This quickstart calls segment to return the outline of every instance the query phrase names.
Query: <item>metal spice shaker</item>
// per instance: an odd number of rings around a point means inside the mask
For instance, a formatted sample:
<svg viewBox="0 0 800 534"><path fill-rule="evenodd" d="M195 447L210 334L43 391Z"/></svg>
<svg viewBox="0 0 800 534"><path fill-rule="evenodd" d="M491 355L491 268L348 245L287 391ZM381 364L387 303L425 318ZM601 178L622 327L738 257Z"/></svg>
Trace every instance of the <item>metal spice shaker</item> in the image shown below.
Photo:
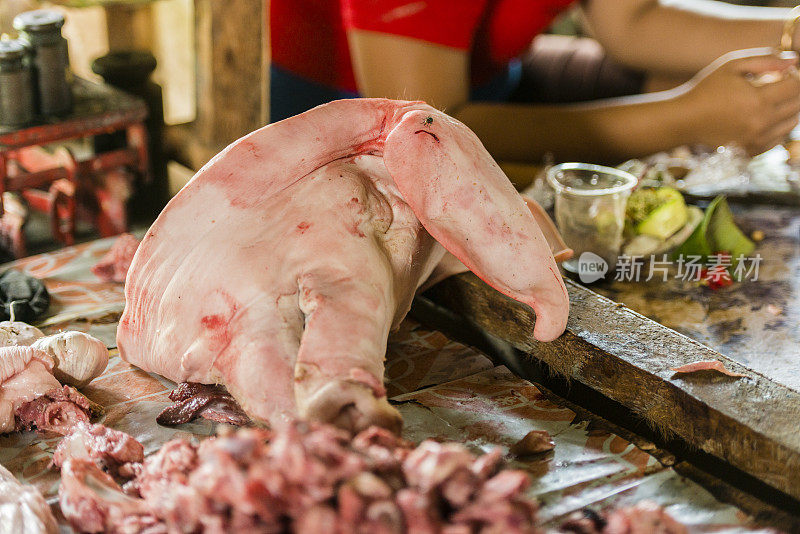
<svg viewBox="0 0 800 534"><path fill-rule="evenodd" d="M28 45L34 76L38 110L43 116L58 116L67 114L72 110L71 74L69 67L67 42L61 34L61 29L65 22L63 15L57 11L45 9L23 12L15 17L13 26L19 33L20 39Z"/></svg>
<svg viewBox="0 0 800 534"><path fill-rule="evenodd" d="M0 40L0 125L7 126L20 126L30 123L35 116L31 71L25 60L26 48L24 44L17 40Z"/></svg>

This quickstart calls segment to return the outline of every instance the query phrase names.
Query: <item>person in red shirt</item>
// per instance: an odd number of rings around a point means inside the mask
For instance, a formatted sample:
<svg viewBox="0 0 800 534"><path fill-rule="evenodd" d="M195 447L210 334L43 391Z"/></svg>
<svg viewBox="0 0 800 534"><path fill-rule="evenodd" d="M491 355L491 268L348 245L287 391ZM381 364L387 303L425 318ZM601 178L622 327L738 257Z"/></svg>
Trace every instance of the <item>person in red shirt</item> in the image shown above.
<svg viewBox="0 0 800 534"><path fill-rule="evenodd" d="M614 160L649 154L684 144L722 145L736 143L755 155L781 142L796 124L800 108L800 84L795 53L778 54L768 47L778 43L790 10L736 6L712 0L585 0L580 3L587 27L603 48L537 46L535 37L575 1L564 0L271 0L271 119L279 120L333 99L362 96L423 100L453 115L473 129L497 159L525 162L537 161L548 151L557 159ZM658 82L654 80L677 80L671 89L635 95ZM753 83L763 73L778 74L771 83Z"/></svg>

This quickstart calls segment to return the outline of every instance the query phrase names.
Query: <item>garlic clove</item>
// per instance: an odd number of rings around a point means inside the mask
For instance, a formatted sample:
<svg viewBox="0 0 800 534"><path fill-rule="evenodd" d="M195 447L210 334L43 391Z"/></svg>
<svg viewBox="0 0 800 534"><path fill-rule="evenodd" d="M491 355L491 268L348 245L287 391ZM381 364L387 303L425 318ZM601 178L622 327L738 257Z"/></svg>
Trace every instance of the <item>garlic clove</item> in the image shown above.
<svg viewBox="0 0 800 534"><path fill-rule="evenodd" d="M84 387L104 371L108 363L109 353L104 343L97 339L82 332L68 331L41 338L34 342L32 346L48 353L55 361L53 372L56 379L63 384L79 388Z"/></svg>
<svg viewBox="0 0 800 534"><path fill-rule="evenodd" d="M15 321L2 321L0 324L0 346L30 346L37 340L45 336L38 328L23 322Z"/></svg>

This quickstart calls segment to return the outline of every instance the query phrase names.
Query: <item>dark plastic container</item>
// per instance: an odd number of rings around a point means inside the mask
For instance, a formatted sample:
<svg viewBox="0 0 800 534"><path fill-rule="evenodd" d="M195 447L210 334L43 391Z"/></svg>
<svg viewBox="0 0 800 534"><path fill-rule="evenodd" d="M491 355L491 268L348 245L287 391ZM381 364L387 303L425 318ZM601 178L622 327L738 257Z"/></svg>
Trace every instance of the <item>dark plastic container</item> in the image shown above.
<svg viewBox="0 0 800 534"><path fill-rule="evenodd" d="M35 114L31 70L26 61L26 48L23 42L16 40L0 40L0 125L14 127L23 126L33 121Z"/></svg>
<svg viewBox="0 0 800 534"><path fill-rule="evenodd" d="M67 42L60 33L65 21L62 14L54 10L43 9L21 13L15 17L13 25L19 33L19 39L27 45L32 66L37 108L42 116L62 116L68 114L72 109L73 102L71 88L72 77L69 65Z"/></svg>

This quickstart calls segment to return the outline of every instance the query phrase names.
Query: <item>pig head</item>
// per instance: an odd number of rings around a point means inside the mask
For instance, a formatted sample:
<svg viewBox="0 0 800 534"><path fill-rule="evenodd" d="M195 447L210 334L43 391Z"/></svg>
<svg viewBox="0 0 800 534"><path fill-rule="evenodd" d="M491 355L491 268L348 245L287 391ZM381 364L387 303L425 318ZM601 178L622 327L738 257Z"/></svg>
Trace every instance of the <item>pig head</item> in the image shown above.
<svg viewBox="0 0 800 534"><path fill-rule="evenodd" d="M289 417L331 422L354 431L375 423L398 430L400 416L388 403L382 379L388 332L405 317L417 288L428 278L447 251L494 288L534 309L536 314L535 337L550 342L564 331L568 313L568 296L549 247L527 205L473 133L461 123L424 103L369 99L336 101L251 133L220 152L171 201L146 234L134 258L126 282L126 307L116 335L121 356L127 361L178 382L223 383L251 417L274 425Z"/></svg>

